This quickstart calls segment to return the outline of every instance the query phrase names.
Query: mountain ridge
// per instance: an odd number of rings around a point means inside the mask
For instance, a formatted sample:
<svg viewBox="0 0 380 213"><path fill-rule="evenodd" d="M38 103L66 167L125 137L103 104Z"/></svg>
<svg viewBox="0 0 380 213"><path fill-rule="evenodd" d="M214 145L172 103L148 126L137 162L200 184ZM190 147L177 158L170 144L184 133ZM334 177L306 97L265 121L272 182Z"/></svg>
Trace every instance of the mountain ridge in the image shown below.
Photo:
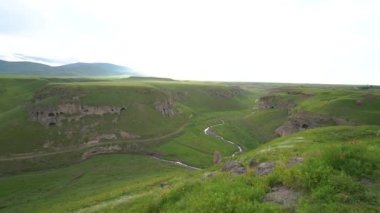
<svg viewBox="0 0 380 213"><path fill-rule="evenodd" d="M40 63L25 61L12 61L0 60L0 75L31 76L58 77L90 77L111 76L140 75L128 67L113 64L109 63L88 63L80 62L68 64L57 66L52 66Z"/></svg>

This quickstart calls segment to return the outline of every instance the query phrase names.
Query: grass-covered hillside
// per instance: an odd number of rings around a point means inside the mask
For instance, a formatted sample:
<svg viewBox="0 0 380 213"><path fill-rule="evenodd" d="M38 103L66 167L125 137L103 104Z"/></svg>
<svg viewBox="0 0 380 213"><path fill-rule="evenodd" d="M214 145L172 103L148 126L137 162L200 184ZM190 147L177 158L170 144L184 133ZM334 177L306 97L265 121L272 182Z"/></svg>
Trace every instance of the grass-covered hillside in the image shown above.
<svg viewBox="0 0 380 213"><path fill-rule="evenodd" d="M230 85L219 83L183 82L151 79L97 80L53 79L1 79L1 99L4 103L0 116L0 130L3 134L0 139L0 165L3 174L13 173L25 170L31 170L68 164L86 159L94 155L110 153L135 153L145 155L152 155L168 159L181 160L200 167L206 167L212 164L212 155L215 150L220 151L227 156L234 151L235 147L231 145L219 143L214 137L204 137L203 129L212 124L219 121L219 115L225 112L244 112L254 105L254 99L256 95L235 85Z"/></svg>
<svg viewBox="0 0 380 213"><path fill-rule="evenodd" d="M173 185L170 190L163 190L160 198L140 198L135 201L136 205L140 202L150 201L144 210L150 212L295 212L378 212L380 205L380 158L380 139L378 126L370 126L350 127L344 126L342 127L327 127L311 130L274 140L240 156L236 159L237 165L231 168L226 167L228 163L217 166L189 180ZM131 209L130 204L123 204L112 210L121 211Z"/></svg>
<svg viewBox="0 0 380 213"><path fill-rule="evenodd" d="M28 78L6 77L0 80L0 212L210 212L332 212L376 212L379 208L379 200L380 108L380 89L375 87L246 83L200 82L153 78L96 79Z"/></svg>

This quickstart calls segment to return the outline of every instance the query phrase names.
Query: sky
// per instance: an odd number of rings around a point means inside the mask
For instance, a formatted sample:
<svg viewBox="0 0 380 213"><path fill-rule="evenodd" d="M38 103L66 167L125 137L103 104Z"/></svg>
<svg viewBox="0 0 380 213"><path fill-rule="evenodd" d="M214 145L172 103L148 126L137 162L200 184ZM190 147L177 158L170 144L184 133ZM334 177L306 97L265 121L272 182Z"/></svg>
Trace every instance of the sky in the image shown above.
<svg viewBox="0 0 380 213"><path fill-rule="evenodd" d="M86 0L0 0L0 58L8 60L25 60L38 61L54 65L78 62L107 62L127 66L146 75L186 80L245 81L260 82L321 83L348 84L380 84L380 0L272 0L268 1L248 0Z"/></svg>

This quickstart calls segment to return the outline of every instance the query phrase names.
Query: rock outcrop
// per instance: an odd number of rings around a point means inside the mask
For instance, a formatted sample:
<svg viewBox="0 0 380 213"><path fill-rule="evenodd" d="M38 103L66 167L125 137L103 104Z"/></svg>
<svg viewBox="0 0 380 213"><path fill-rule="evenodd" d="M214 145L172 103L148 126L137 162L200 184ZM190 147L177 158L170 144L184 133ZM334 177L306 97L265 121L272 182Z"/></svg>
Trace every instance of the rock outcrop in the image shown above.
<svg viewBox="0 0 380 213"><path fill-rule="evenodd" d="M176 109L175 107L176 105L174 100L169 98L170 99L165 99L158 101L156 101L154 105L156 110L162 114L163 116L167 117L171 117L175 115L176 115Z"/></svg>
<svg viewBox="0 0 380 213"><path fill-rule="evenodd" d="M246 173L246 169L243 164L240 163L236 161L230 160L232 161L228 161L225 165L224 164L223 171L230 172L232 174L236 175L240 175Z"/></svg>
<svg viewBox="0 0 380 213"><path fill-rule="evenodd" d="M275 167L275 163L273 162L264 162L259 164L258 165L256 170L256 174L259 176L263 176L267 175L273 171Z"/></svg>
<svg viewBox="0 0 380 213"><path fill-rule="evenodd" d="M104 154L117 153L122 151L122 148L120 146L116 145L109 145L111 146L103 147L94 147L86 151L82 154L82 160L84 160L90 158L92 156L100 154Z"/></svg>
<svg viewBox="0 0 380 213"><path fill-rule="evenodd" d="M50 126L61 125L62 120L68 120L69 122L73 120L78 120L85 116L92 115L117 114L121 114L119 113L127 108L123 107L109 106L98 106L82 105L78 103L67 103L63 104L60 104L56 106L52 107L44 106L35 106L31 107L28 111L29 116L31 120L40 122L43 126Z"/></svg>
<svg viewBox="0 0 380 213"><path fill-rule="evenodd" d="M222 156L220 152L219 151L215 151L213 155L213 162L215 165L220 164L222 160Z"/></svg>
<svg viewBox="0 0 380 213"><path fill-rule="evenodd" d="M272 187L270 192L265 195L263 200L267 202L272 202L277 203L284 206L285 207L290 207L294 206L297 200L300 195L301 194L287 187L283 186L278 186L280 187Z"/></svg>
<svg viewBox="0 0 380 213"><path fill-rule="evenodd" d="M138 135L137 135L124 131L120 131L120 136L121 138L126 140L130 139L134 139L139 138L141 137Z"/></svg>
<svg viewBox="0 0 380 213"><path fill-rule="evenodd" d="M281 99L281 97L272 95L273 96L267 96L261 97L258 101L258 105L259 109L288 109L294 106L295 105L294 101Z"/></svg>
<svg viewBox="0 0 380 213"><path fill-rule="evenodd" d="M275 133L280 136L284 136L300 131L308 129L313 128L329 125L345 125L352 124L344 119L336 117L336 116L320 114L302 111L301 112L297 112L290 116L287 122L286 122L275 130Z"/></svg>

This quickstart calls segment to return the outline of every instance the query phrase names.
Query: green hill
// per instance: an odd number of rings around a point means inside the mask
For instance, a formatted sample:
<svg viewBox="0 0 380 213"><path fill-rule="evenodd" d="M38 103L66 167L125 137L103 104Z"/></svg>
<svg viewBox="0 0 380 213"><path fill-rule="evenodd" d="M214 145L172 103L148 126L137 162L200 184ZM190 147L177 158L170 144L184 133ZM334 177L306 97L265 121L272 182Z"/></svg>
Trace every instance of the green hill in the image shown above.
<svg viewBox="0 0 380 213"><path fill-rule="evenodd" d="M138 198L134 205L150 200L144 211L157 212L295 212L375 212L379 210L380 186L380 162L378 156L380 152L380 137L376 135L380 127L376 126L361 126L359 127L330 127L311 130L275 140L264 145L255 150L242 155L236 159L247 171L243 174L231 173L218 166L198 176L174 185L171 190L166 190L161 197L150 202L151 198ZM113 211L121 211L133 209L130 203L117 206Z"/></svg>
<svg viewBox="0 0 380 213"><path fill-rule="evenodd" d="M380 90L376 87L362 87L326 85L307 85L179 81L157 78L93 79L63 78L17 78L7 77L0 80L0 212L251 212L376 212L380 205L379 161L377 157L380 153Z"/></svg>

